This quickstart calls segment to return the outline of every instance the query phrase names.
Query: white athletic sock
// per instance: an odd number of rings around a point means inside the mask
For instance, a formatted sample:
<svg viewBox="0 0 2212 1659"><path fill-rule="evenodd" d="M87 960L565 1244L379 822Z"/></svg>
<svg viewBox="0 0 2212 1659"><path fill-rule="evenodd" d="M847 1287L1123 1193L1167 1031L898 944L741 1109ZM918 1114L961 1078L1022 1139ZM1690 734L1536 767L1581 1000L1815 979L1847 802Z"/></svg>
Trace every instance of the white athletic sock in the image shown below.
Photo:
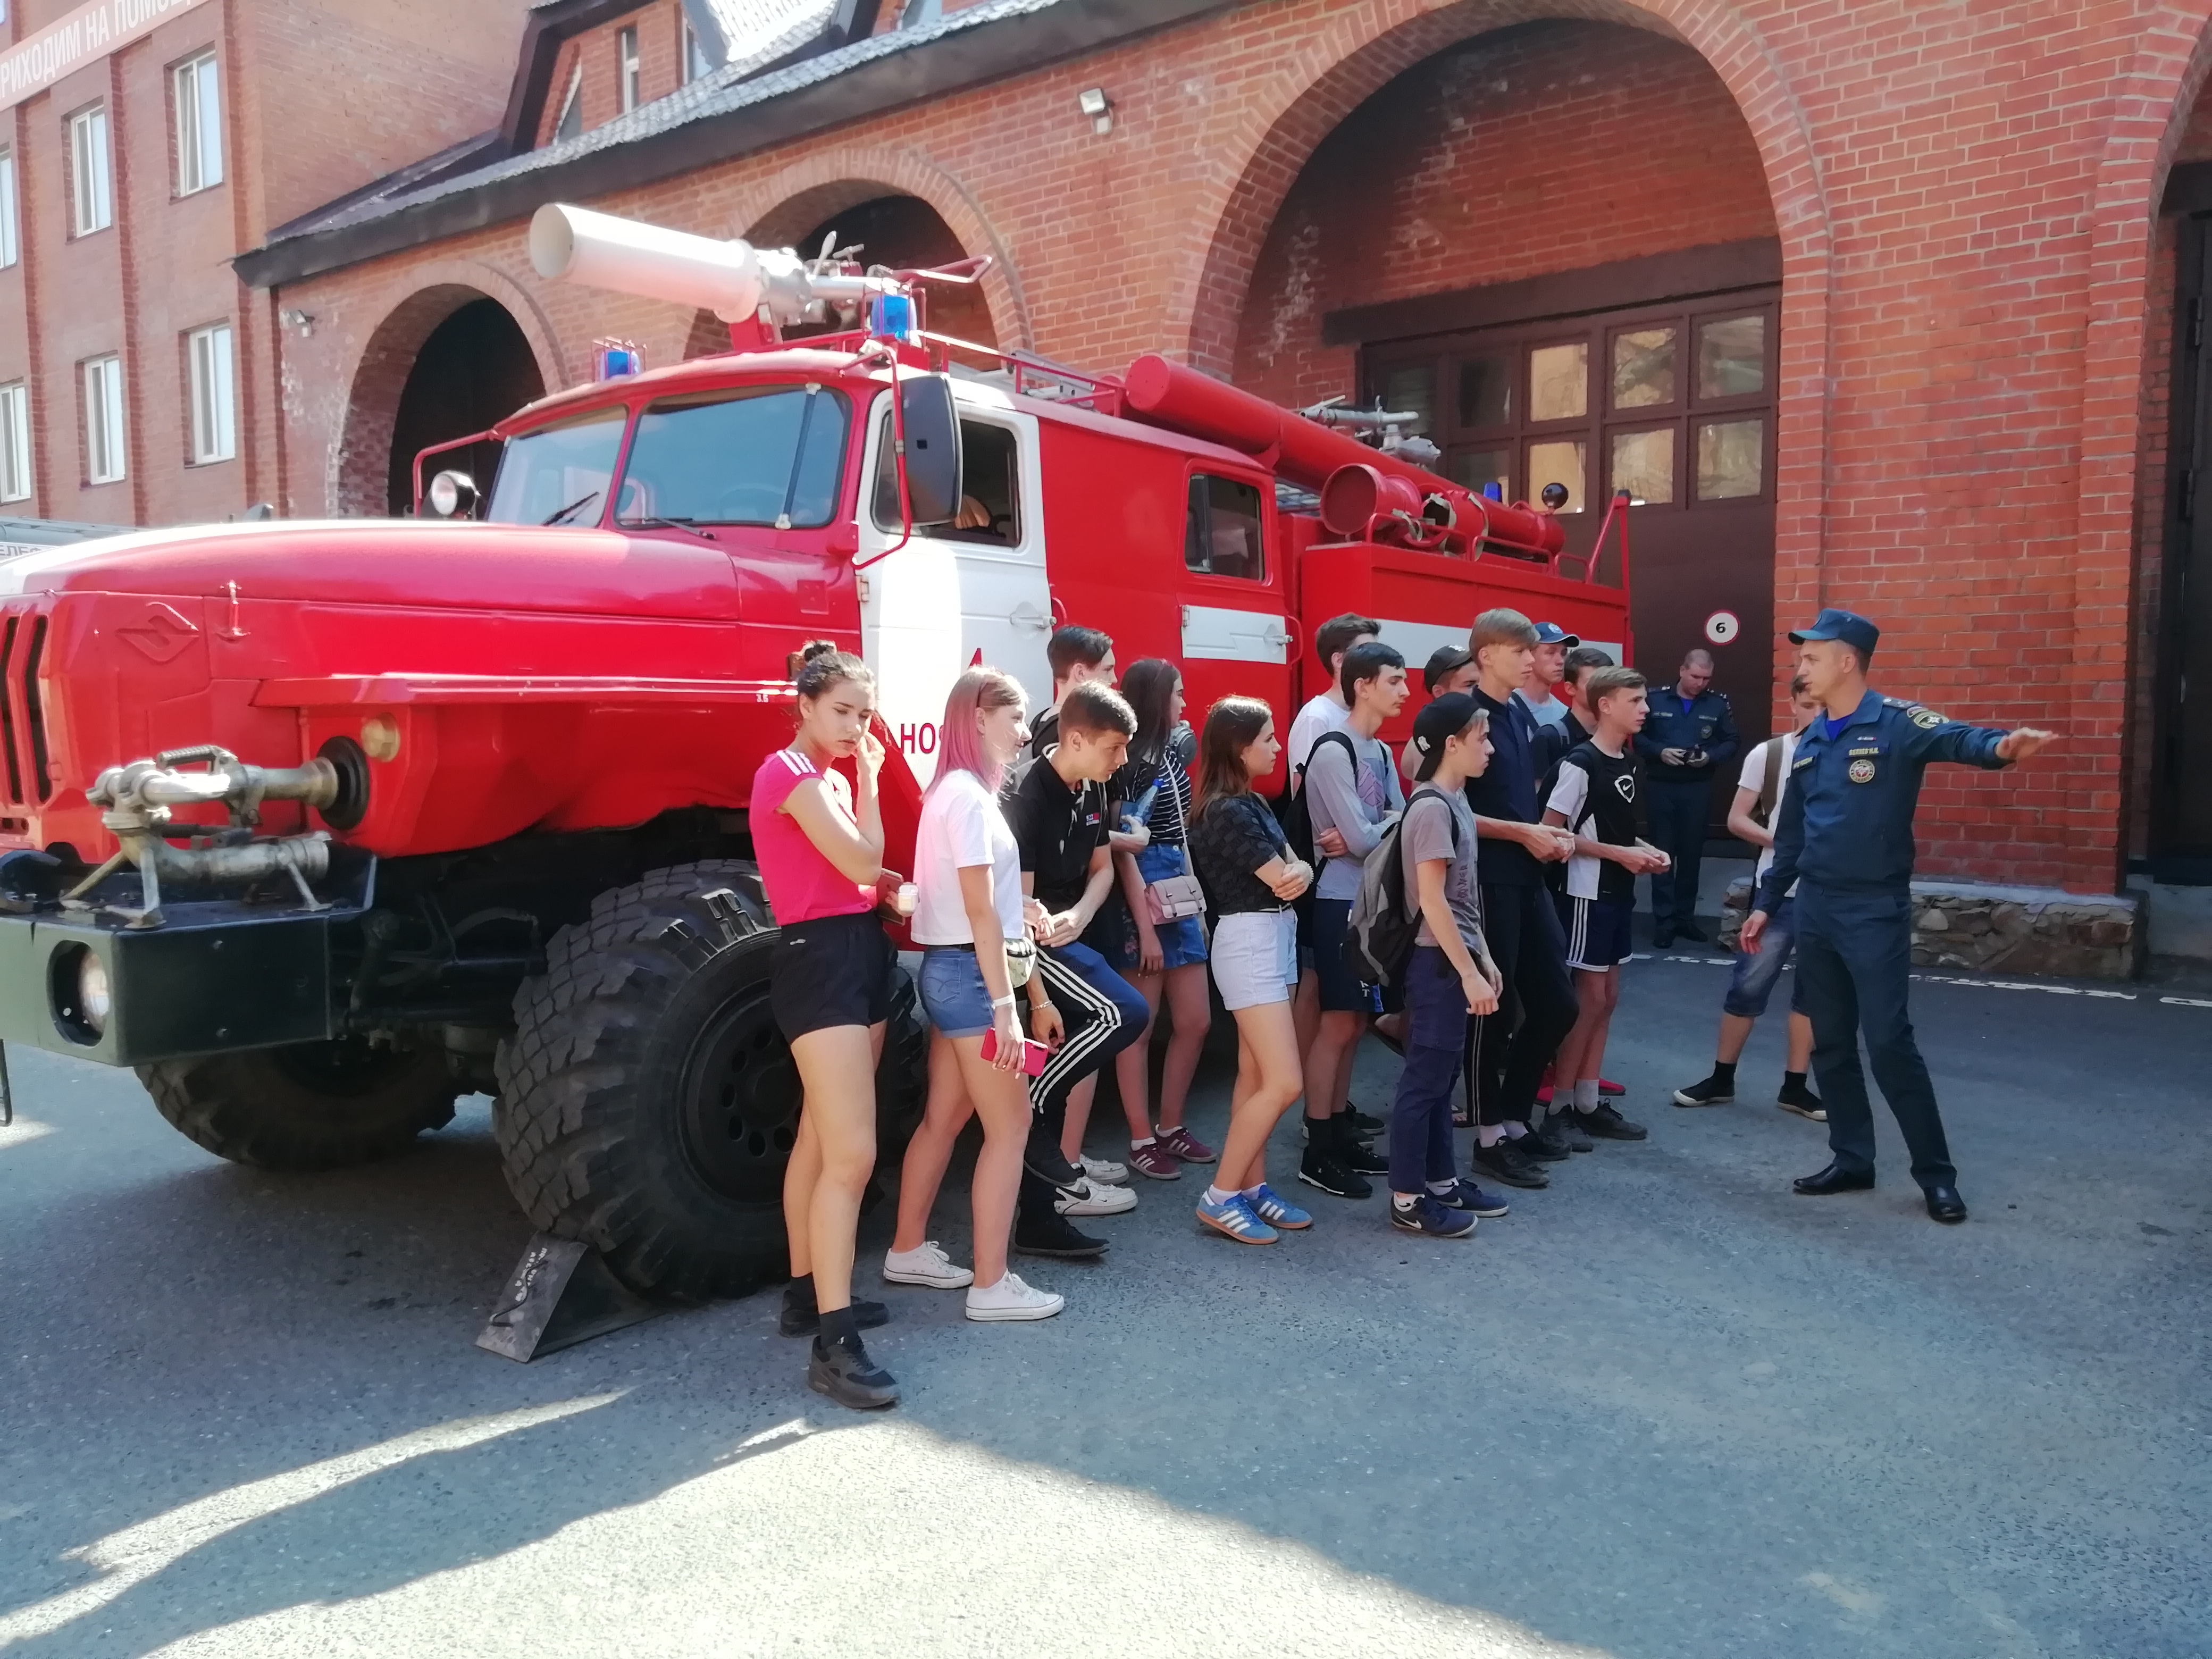
<svg viewBox="0 0 2212 1659"><path fill-rule="evenodd" d="M1241 1195L1249 1200L1256 1201L1265 1183L1261 1182L1241 1190Z"/></svg>
<svg viewBox="0 0 2212 1659"><path fill-rule="evenodd" d="M1155 1136L1146 1136L1141 1139L1132 1138L1131 1146L1133 1152L1155 1145Z"/></svg>
<svg viewBox="0 0 2212 1659"><path fill-rule="evenodd" d="M1594 1112L1600 1103L1600 1081L1595 1078L1577 1079L1574 1091L1574 1108L1577 1113L1587 1114Z"/></svg>
<svg viewBox="0 0 2212 1659"><path fill-rule="evenodd" d="M1478 1127L1478 1140L1480 1146L1486 1149L1496 1146L1504 1135L1503 1125L1484 1124Z"/></svg>
<svg viewBox="0 0 2212 1659"><path fill-rule="evenodd" d="M1529 1126L1525 1122L1510 1121L1501 1127L1507 1139L1516 1140L1529 1133Z"/></svg>
<svg viewBox="0 0 2212 1659"><path fill-rule="evenodd" d="M1428 1191L1431 1195L1439 1197L1452 1194L1456 1189L1457 1182L1455 1179L1448 1181L1430 1181L1425 1183Z"/></svg>
<svg viewBox="0 0 2212 1659"><path fill-rule="evenodd" d="M1231 1191L1226 1191L1217 1187L1209 1185L1205 1193L1205 1201L1212 1205L1224 1204L1231 1197L1237 1195Z"/></svg>

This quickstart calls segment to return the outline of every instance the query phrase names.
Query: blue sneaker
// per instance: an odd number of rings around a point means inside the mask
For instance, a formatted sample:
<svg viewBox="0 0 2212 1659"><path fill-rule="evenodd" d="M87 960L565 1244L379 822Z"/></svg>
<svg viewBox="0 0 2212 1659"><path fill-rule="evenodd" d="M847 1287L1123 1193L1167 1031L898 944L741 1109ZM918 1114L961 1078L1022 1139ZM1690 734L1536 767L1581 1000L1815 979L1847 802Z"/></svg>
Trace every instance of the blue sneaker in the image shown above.
<svg viewBox="0 0 2212 1659"><path fill-rule="evenodd" d="M1244 1194L1248 1205L1261 1220L1277 1228L1292 1231L1310 1228L1313 1218L1310 1213L1282 1199L1263 1182L1254 1194Z"/></svg>
<svg viewBox="0 0 2212 1659"><path fill-rule="evenodd" d="M1218 1204L1207 1200L1202 1194L1194 1213L1200 1222L1240 1243L1260 1245L1276 1243L1280 1235L1257 1215L1240 1194L1232 1194Z"/></svg>
<svg viewBox="0 0 2212 1659"><path fill-rule="evenodd" d="M1461 1177L1452 1193L1431 1194L1438 1203L1448 1208L1470 1212L1482 1218L1496 1218L1510 1213L1510 1205L1503 1197L1482 1188L1472 1181Z"/></svg>
<svg viewBox="0 0 2212 1659"><path fill-rule="evenodd" d="M1394 1194L1390 1206L1390 1222L1395 1229L1438 1238L1459 1238L1472 1235L1478 1223L1474 1214L1448 1207L1425 1193L1416 1197L1409 1206L1405 1205Z"/></svg>

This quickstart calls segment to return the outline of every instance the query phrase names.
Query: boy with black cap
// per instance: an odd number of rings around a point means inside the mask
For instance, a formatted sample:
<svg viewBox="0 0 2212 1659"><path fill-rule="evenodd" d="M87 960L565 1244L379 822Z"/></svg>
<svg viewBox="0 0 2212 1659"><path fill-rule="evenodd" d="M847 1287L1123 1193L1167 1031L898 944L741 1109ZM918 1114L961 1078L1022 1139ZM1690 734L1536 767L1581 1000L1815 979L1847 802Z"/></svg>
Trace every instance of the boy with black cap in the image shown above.
<svg viewBox="0 0 2212 1659"><path fill-rule="evenodd" d="M1389 1127L1391 1223L1397 1229L1442 1237L1462 1237L1474 1231L1476 1217L1504 1215L1508 1206L1458 1176L1452 1147L1452 1095L1459 1077L1470 1015L1494 1013L1503 981L1483 936L1477 880L1477 826L1463 791L1468 778L1480 775L1491 760L1488 714L1465 693L1449 693L1430 702L1416 717L1412 744L1419 755L1415 789L1401 820L1399 846L1410 908L1421 919L1403 981L1407 1017L1403 1063Z"/></svg>

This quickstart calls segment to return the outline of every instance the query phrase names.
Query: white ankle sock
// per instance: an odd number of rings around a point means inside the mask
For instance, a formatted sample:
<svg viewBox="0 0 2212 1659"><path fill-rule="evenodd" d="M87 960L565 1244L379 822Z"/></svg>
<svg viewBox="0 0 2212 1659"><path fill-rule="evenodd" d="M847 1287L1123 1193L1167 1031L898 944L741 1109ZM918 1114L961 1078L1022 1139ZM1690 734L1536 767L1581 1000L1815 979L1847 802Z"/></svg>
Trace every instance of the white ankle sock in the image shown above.
<svg viewBox="0 0 2212 1659"><path fill-rule="evenodd" d="M1588 1114L1595 1111L1600 1103L1600 1084L1596 1078L1577 1080L1574 1092L1574 1109L1577 1113Z"/></svg>
<svg viewBox="0 0 2212 1659"><path fill-rule="evenodd" d="M1224 1190L1214 1186L1209 1185L1205 1193L1205 1200L1210 1204L1218 1205L1226 1202L1231 1197L1237 1195L1233 1192Z"/></svg>

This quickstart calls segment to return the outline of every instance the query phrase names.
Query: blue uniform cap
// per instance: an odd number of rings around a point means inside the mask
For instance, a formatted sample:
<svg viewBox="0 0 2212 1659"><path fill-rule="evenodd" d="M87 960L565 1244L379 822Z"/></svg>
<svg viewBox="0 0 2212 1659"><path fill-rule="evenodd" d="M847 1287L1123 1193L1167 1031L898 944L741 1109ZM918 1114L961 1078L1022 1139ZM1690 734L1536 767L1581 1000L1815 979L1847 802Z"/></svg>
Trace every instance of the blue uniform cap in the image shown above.
<svg viewBox="0 0 2212 1659"><path fill-rule="evenodd" d="M1798 644L1818 641L1838 641L1850 645L1863 656L1872 654L1881 635L1876 624L1855 613L1833 608L1822 610L1812 627L1788 634L1790 642Z"/></svg>
<svg viewBox="0 0 2212 1659"><path fill-rule="evenodd" d="M1534 623L1540 645L1563 644L1571 648L1580 643L1577 636L1565 630L1554 622L1543 621Z"/></svg>

